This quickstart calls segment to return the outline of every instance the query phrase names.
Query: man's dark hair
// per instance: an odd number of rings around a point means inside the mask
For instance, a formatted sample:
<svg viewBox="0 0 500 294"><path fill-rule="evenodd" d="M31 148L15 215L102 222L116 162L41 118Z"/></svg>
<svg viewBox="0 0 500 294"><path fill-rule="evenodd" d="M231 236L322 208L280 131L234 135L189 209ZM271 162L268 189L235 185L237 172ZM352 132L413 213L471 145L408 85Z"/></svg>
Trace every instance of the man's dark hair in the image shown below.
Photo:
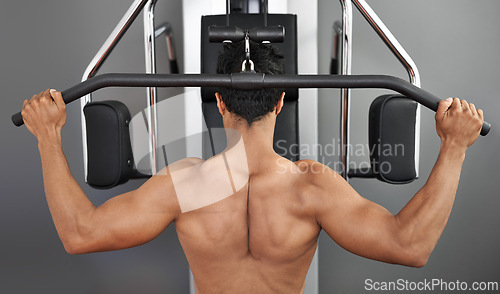
<svg viewBox="0 0 500 294"><path fill-rule="evenodd" d="M283 91L282 89L239 90L228 88L220 88L218 90L228 111L246 120L249 128L254 121L258 121L264 116L275 109ZM254 64L255 71L267 74L284 74L285 70L284 56L277 48L269 44L261 44L250 41L250 58ZM223 52L220 53L217 64L217 74L228 74L241 72L243 60L245 60L245 46L244 41L236 43L224 44Z"/></svg>

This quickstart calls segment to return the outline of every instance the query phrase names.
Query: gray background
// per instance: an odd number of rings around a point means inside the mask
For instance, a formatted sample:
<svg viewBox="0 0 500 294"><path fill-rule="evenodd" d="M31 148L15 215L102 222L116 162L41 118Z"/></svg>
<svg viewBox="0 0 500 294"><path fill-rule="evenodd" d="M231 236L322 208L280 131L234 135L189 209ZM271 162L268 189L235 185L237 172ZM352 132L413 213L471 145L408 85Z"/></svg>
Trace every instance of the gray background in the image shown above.
<svg viewBox="0 0 500 294"><path fill-rule="evenodd" d="M500 215L497 210L500 204L499 192L500 144L498 111L500 107L498 96L498 67L500 63L500 20L497 15L500 10L500 1L491 0L471 1L444 0L438 1L378 0L368 2L416 62L421 74L423 88L440 97L460 97L472 101L484 110L486 118L494 127L488 137L480 137L467 153L456 200L449 222L427 265L421 269L414 269L367 260L344 251L323 232L319 246L319 271L320 293L363 293L365 280L370 278L376 281L395 281L400 278L416 282L426 279L441 278L445 281L500 281L500 269L498 252ZM414 194L424 185L439 152L439 139L436 135L433 112L422 107L420 179L408 185L396 186L365 179L354 179L350 182L361 195L384 206L394 213L398 212ZM353 74L371 74L375 73L395 75L406 79L408 74L388 50L359 12L354 7L353 42ZM388 91L362 90L352 90L352 144L367 143L367 117L370 101ZM321 91L319 102L319 144L331 143L333 138L338 139L338 118L339 100L329 98L338 96L338 91ZM340 6L338 1L319 1L319 61L329 60L333 19L340 19ZM327 73L329 69L327 62L320 62L319 73ZM368 160L367 156L353 159L358 163ZM327 158L327 162L339 159Z"/></svg>
<svg viewBox="0 0 500 294"><path fill-rule="evenodd" d="M132 2L115 0L97 1L30 0L3 2L0 11L0 35L2 42L0 60L3 96L0 119L2 138L0 157L2 163L0 213L0 292L9 293L188 293L188 266L172 226L154 241L140 247L116 252L71 256L66 254L57 236L44 198L40 162L35 140L24 127L19 129L12 126L9 115L19 110L23 100L47 88L66 89L80 80L85 67ZM443 0L439 1L379 0L369 2L414 59L419 67L425 89L441 97L457 96L469 99L485 110L487 118L495 127L487 138L482 138L468 151L455 206L448 225L427 266L422 269L412 269L370 261L345 252L323 234L320 241L320 293L362 293L365 278L381 281L391 281L401 278L417 281L434 278L442 278L447 281L500 281L500 267L497 253L500 217L496 211L500 201L498 197L500 158L497 152L500 142L498 128L500 121L495 112L500 108L496 93L497 67L500 62L499 18L500 2L492 0L472 1ZM393 186L370 180L352 180L352 184L360 194L383 205L395 214L425 182L439 151L439 140L435 134L433 113L422 108L421 178L410 185ZM356 11L354 28L353 73L382 73L406 77L406 73ZM109 191L98 191L90 188L83 182L81 135L77 103L68 106L68 121L63 133L64 149L74 176L95 204L138 186L141 182L135 181ZM141 15L100 72L140 72L144 70L142 37ZM339 4L335 1L319 1L319 57L320 74L328 71L333 19L339 19ZM325 144L338 137L338 91L321 91L319 106L320 123L319 142ZM353 94L352 142L365 144L367 140L367 113L370 101L384 91L356 90ZM157 23L167 20L173 25L176 35L179 64L182 65L182 9L180 1L158 1ZM129 105L133 115L143 107L146 92L141 89L115 89L99 91L95 99L120 99ZM158 42L158 72L167 72L163 42ZM179 93L178 89L160 91L160 99ZM173 116L177 128L184 128L184 119ZM356 158L357 163L366 159Z"/></svg>

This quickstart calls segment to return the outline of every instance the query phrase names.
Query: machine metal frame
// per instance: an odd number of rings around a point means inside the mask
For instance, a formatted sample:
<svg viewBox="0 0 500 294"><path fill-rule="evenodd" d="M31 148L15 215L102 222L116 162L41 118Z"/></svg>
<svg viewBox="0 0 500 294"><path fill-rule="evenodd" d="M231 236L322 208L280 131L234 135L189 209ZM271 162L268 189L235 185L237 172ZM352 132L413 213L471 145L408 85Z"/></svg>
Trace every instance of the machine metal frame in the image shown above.
<svg viewBox="0 0 500 294"><path fill-rule="evenodd" d="M417 66L410 56L374 11L365 0L340 0L342 8L342 37L340 65L340 75L351 75L352 49L352 25L353 21L352 4L353 3L379 36L405 68L409 74L410 82L417 87L421 87L420 75ZM342 174L346 180L348 180L350 157L350 108L351 94L349 88L342 88L341 95L340 141L342 148L341 154L342 168ZM415 171L418 179L419 174L420 135L420 125L421 107L417 104L415 132Z"/></svg>
<svg viewBox="0 0 500 294"><path fill-rule="evenodd" d="M403 65L408 72L411 83L420 88L420 77L417 66L409 55L365 0L340 0L342 11L342 36L340 66L340 75L352 75L352 30L353 16L352 7L353 1L357 8L374 29L380 37ZM158 0L135 0L88 66L82 78L82 82L94 76L140 12L144 8L144 38L146 69L146 73L156 74L156 62L155 37L157 33L154 26L154 9ZM349 88L341 88L340 140L341 146L342 175L348 180L350 158L350 115L351 92ZM156 149L158 133L157 100L157 87L147 87L147 122L149 131L149 143L151 174L155 174L157 170ZM84 166L85 178L87 178L87 152L85 118L83 114L83 107L92 101L92 97L89 93L81 101L81 118ZM420 105L418 105L416 114L415 139L415 165L417 178L419 174L420 124ZM171 38L167 35L167 46L169 50L169 56L174 52L172 46L168 42Z"/></svg>
<svg viewBox="0 0 500 294"><path fill-rule="evenodd" d="M405 50L365 0L340 0L342 8L342 37L340 65L340 75L351 75L352 69L351 65L352 59L352 26L353 20L352 5L353 1L360 12L407 70L412 84L420 88L420 76L416 65ZM157 0L136 0L110 35L89 65L82 78L82 82L94 76L103 63L140 12L144 8L144 38L146 66L146 73L156 74L154 11ZM351 92L349 88L341 88L340 142L342 147L341 158L343 171L342 175L348 180L350 157L350 110ZM156 154L158 133L157 102L157 87L147 87L147 101L148 105L147 118L149 133L149 141L151 174L155 174L157 170ZM81 101L82 117L82 127L83 154L85 175L87 179L87 153L85 119L83 112L83 107L92 101L92 97L89 93ZM419 174L420 124L420 104L416 111L415 152L415 164L417 178Z"/></svg>

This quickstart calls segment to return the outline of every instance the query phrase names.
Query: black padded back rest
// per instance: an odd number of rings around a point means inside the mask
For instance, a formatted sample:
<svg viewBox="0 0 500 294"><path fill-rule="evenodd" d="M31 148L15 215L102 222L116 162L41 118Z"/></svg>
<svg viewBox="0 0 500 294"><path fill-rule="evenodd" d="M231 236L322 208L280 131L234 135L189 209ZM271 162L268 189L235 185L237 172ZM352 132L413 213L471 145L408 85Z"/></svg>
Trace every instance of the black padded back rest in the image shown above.
<svg viewBox="0 0 500 294"><path fill-rule="evenodd" d="M299 136L298 131L298 89L286 89L285 104L282 111L278 116L275 130L274 147L277 153L293 161L299 160L298 151ZM297 74L297 33L296 29L297 25L296 15L286 14L268 14L268 26L280 25L285 27L285 39L283 43L273 43L283 54L285 58L285 74ZM201 28L201 73L216 74L217 57L223 48L223 44L219 43L210 43L208 40L208 27L212 25L226 26L226 15L211 15L202 17ZM217 109L215 96L216 88L201 88L202 104L203 113L206 123L208 129L215 128L223 128L222 118ZM205 159L222 151L225 147L225 136L221 135L221 131L216 133L209 131L209 136L204 136L203 141L203 153ZM264 25L264 14L239 14L237 15L230 15L230 26L235 26L244 29L250 29L255 27Z"/></svg>
<svg viewBox="0 0 500 294"><path fill-rule="evenodd" d="M285 74L298 74L297 63L297 30L296 32L297 22L296 15L288 14L268 14L268 26L282 25L285 29L285 39L283 43L273 43L272 45L278 48L283 54L285 58ZM226 15L211 15L209 16L202 16L201 27L201 73L210 74L216 74L217 57L223 48L223 43L210 43L208 40L208 27L213 25L226 26ZM264 25L264 14L241 14L230 16L230 25L238 27L244 30ZM203 102L215 101L214 92L215 94L215 88L201 88ZM285 101L298 100L298 89L286 89Z"/></svg>
<svg viewBox="0 0 500 294"><path fill-rule="evenodd" d="M411 182L416 179L415 156L415 131L417 103L414 101L399 95L384 95L375 99L370 106L369 115L369 140L372 165L373 171L379 180L393 184L402 184Z"/></svg>
<svg viewBox="0 0 500 294"><path fill-rule="evenodd" d="M131 146L129 130L129 124L131 117L128 108L122 103L118 101L100 101L87 104L84 108L84 112L86 120L88 165L87 181L90 186L100 189L106 189L114 187L129 180L134 171L134 164Z"/></svg>

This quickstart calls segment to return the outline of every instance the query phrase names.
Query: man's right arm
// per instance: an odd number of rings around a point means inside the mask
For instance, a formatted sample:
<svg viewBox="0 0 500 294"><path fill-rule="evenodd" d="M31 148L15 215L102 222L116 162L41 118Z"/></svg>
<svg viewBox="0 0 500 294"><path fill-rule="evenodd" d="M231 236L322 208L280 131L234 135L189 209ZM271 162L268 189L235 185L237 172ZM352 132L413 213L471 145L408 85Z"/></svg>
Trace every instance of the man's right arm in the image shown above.
<svg viewBox="0 0 500 294"><path fill-rule="evenodd" d="M330 171L315 175L314 180L317 203L317 221L333 240L345 249L361 256L380 261L418 267L425 265L447 223L454 201L466 149L477 139L483 121L482 110L476 110L473 104L456 99L442 101L436 114L436 126L438 134L442 139L440 154L426 184L407 204L398 214L394 215L381 206L362 197L341 177Z"/></svg>

